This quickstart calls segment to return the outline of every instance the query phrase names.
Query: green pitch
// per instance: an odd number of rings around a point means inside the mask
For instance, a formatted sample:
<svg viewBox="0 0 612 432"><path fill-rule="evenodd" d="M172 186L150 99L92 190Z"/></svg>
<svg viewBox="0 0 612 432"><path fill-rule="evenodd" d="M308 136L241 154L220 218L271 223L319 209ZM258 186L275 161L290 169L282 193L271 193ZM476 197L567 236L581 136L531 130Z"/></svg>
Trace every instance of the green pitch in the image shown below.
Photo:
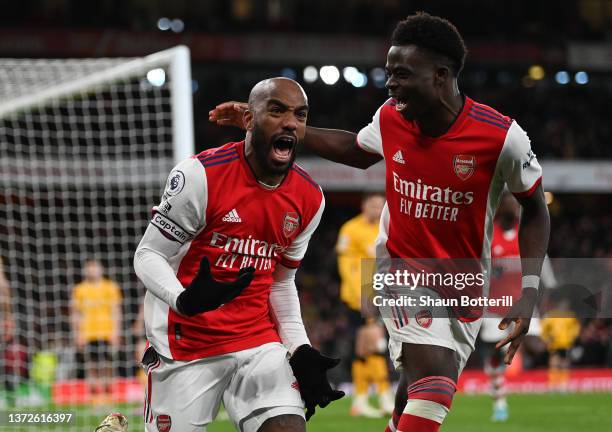
<svg viewBox="0 0 612 432"><path fill-rule="evenodd" d="M445 432L548 432L608 432L612 431L612 394L567 394L513 395L509 396L510 420L504 423L490 423L491 403L487 396L471 396L459 395L454 399L452 411L441 430ZM346 398L323 410L319 410L307 425L309 432L383 432L387 423L387 419L373 419L353 418L348 415L350 400ZM82 409L63 409L77 414L77 423L67 427L47 427L43 426L24 428L0 426L0 431L22 432L37 432L62 430L66 431L93 432L94 428L109 411L120 411L127 416L130 424L129 432L140 432L144 430L140 415L141 407L125 405ZM226 432L235 431L229 421L219 421L207 428L209 432ZM56 407L38 411L63 410Z"/></svg>
<svg viewBox="0 0 612 432"><path fill-rule="evenodd" d="M490 423L491 407L490 397L484 396L471 396L459 395L454 399L452 411L441 430L445 432L566 432L586 431L591 432L612 432L612 394L556 394L552 395L545 394L541 395L509 395L510 419L504 423ZM383 432L388 420L377 420L348 417L350 400L344 399L323 410L319 410L307 424L309 432ZM209 432L228 432L234 430L229 422L220 422L209 427Z"/></svg>

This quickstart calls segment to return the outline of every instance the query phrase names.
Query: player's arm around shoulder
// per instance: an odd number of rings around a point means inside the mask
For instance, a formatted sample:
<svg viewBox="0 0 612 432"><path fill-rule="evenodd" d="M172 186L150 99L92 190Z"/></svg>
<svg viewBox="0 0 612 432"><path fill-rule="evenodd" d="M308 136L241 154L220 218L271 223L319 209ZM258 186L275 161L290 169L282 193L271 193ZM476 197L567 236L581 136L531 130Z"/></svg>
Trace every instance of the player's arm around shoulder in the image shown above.
<svg viewBox="0 0 612 432"><path fill-rule="evenodd" d="M307 131L304 142L307 147L323 158L357 168L365 169L380 161L384 156L382 146L381 121L381 112L386 104L383 104L374 114L370 123L360 130L358 134L342 130L307 127Z"/></svg>
<svg viewBox="0 0 612 432"><path fill-rule="evenodd" d="M359 145L357 134L349 131L334 129L319 128L308 126L306 130L306 135L304 141L305 146L323 158L353 167L365 169L381 160L381 156L374 152L370 151ZM209 121L221 126L232 126L245 129L243 114L248 108L248 104L242 102L230 101L219 104L213 109L209 111Z"/></svg>
<svg viewBox="0 0 612 432"><path fill-rule="evenodd" d="M203 165L195 158L189 158L179 163L170 173L166 182L160 204L153 208L153 214L148 226L137 248L134 259L134 268L137 275L148 290L171 307L176 310L176 300L184 288L176 277L175 271L169 263L170 259L178 254L182 247L192 240L205 225L205 215L207 200L207 192L206 175Z"/></svg>

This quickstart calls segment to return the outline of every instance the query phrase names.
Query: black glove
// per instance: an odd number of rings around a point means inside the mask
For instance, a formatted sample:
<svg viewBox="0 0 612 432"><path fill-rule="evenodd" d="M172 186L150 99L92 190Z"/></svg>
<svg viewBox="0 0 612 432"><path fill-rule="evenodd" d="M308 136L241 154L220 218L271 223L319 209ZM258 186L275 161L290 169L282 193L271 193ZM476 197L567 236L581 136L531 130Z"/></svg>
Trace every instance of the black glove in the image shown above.
<svg viewBox="0 0 612 432"><path fill-rule="evenodd" d="M343 391L333 390L327 378L327 371L340 363L340 359L335 359L322 355L319 351L308 345L301 345L294 353L289 361L295 376L298 382L300 392L306 407L306 421L315 413L315 409L318 404L322 409L333 401L342 398L345 394Z"/></svg>
<svg viewBox="0 0 612 432"><path fill-rule="evenodd" d="M253 278L255 269L252 267L242 268L233 282L219 282L213 279L211 274L209 261L206 256L202 258L199 271L188 287L178 296L176 303L177 311L183 315L188 316L193 316L203 312L214 310L238 296L251 282Z"/></svg>

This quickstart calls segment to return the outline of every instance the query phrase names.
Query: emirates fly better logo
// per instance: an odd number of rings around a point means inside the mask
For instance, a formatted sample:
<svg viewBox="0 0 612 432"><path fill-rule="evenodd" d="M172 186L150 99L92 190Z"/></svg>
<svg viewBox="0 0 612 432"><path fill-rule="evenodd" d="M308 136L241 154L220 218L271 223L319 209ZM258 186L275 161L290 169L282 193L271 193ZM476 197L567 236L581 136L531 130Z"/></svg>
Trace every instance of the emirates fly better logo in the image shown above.
<svg viewBox="0 0 612 432"><path fill-rule="evenodd" d="M476 166L476 160L474 155L455 155L453 161L454 172L460 179L464 181L470 178L474 173Z"/></svg>

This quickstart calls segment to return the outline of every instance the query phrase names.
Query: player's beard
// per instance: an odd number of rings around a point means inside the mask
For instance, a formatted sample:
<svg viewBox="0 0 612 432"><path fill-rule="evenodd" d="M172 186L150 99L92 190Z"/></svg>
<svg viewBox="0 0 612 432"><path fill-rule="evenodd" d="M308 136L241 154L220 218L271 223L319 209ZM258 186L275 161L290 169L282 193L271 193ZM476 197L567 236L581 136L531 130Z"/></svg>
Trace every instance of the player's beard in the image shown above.
<svg viewBox="0 0 612 432"><path fill-rule="evenodd" d="M271 138L268 142L262 129L255 125L251 133L251 144L253 148L257 162L266 172L272 175L283 175L287 173L293 164L295 160L298 146L302 143L299 139L292 151L290 161L281 166L273 164L270 160L270 154L273 144Z"/></svg>

